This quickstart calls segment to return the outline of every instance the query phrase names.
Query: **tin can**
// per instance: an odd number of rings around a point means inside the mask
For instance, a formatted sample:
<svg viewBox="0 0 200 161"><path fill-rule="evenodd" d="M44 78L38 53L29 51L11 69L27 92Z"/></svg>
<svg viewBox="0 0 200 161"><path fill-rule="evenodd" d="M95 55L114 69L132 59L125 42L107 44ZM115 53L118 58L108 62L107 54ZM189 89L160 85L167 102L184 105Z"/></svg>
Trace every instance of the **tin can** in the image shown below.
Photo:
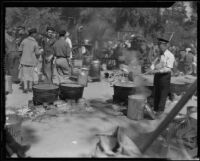
<svg viewBox="0 0 200 161"><path fill-rule="evenodd" d="M83 85L85 87L87 87L88 80L88 76L89 70L88 68L82 68L78 76L78 84Z"/></svg>
<svg viewBox="0 0 200 161"><path fill-rule="evenodd" d="M101 66L100 65L100 61L99 60L96 60L92 61L90 68L90 70L89 74L91 77L100 79L100 75L101 69L100 71Z"/></svg>

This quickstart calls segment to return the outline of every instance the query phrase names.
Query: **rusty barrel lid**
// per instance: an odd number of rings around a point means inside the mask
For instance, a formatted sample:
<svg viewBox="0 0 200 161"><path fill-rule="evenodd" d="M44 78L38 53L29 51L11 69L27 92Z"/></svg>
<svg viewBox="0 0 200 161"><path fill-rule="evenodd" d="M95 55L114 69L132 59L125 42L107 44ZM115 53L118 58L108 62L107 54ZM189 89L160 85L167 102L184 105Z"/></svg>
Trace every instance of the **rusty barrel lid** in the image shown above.
<svg viewBox="0 0 200 161"><path fill-rule="evenodd" d="M84 87L82 85L74 83L61 83L60 85L62 88L62 86L66 87L70 87L77 88Z"/></svg>
<svg viewBox="0 0 200 161"><path fill-rule="evenodd" d="M132 82L118 82L114 84L114 86L125 87L125 88L128 87L126 88L136 87L134 83Z"/></svg>
<svg viewBox="0 0 200 161"><path fill-rule="evenodd" d="M90 70L86 67L80 68L83 70L88 71Z"/></svg>
<svg viewBox="0 0 200 161"><path fill-rule="evenodd" d="M93 60L92 62L93 64L97 64L101 62L98 60Z"/></svg>
<svg viewBox="0 0 200 161"><path fill-rule="evenodd" d="M139 94L134 94L136 95L129 95L128 98L131 99L144 100L147 98L143 95Z"/></svg>
<svg viewBox="0 0 200 161"><path fill-rule="evenodd" d="M37 84L39 85L34 85L33 88L36 89L45 90L49 90L58 89L59 87L57 85L53 84Z"/></svg>

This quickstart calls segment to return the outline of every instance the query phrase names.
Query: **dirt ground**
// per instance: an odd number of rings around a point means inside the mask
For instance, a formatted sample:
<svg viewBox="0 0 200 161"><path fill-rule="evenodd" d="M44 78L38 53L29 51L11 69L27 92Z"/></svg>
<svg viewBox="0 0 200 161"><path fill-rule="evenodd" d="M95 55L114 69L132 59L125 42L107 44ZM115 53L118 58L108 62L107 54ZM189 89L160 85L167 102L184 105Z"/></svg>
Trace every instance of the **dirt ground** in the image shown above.
<svg viewBox="0 0 200 161"><path fill-rule="evenodd" d="M153 120L148 120L134 121L129 119L125 116L118 116L112 115L107 112L109 107L106 102L106 100L112 99L113 89L108 82L102 81L101 82L89 83L88 86L84 90L83 98L91 101L95 110L95 111L90 113L88 112L73 114L68 114L62 115L58 117L52 117L44 120L40 122L34 121L27 121L23 122L22 127L23 144L30 144L31 148L27 151L26 155L33 157L90 157L94 150L97 141L97 137L95 137L95 134L108 132L117 126L122 126L128 128L136 129L131 132L132 137L137 136L141 133L152 132L164 118L166 115L172 108L176 104L173 102L167 101L166 110L161 119ZM20 108L23 106L27 106L28 100L32 100L32 93L27 94L23 94L18 85L14 84L13 87L13 93L8 95L6 101L6 108L12 107L16 108ZM191 99L183 109L180 113L186 113L186 106L193 105L197 106L197 100Z"/></svg>

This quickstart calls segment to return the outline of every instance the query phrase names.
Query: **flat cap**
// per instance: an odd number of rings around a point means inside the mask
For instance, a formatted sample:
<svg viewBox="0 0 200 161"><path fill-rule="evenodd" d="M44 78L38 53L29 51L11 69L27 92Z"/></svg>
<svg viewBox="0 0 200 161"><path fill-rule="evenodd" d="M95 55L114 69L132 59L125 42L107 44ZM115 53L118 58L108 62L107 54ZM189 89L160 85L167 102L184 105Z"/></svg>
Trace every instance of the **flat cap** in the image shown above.
<svg viewBox="0 0 200 161"><path fill-rule="evenodd" d="M170 43L169 42L169 41L163 38L157 38L158 42L164 44Z"/></svg>
<svg viewBox="0 0 200 161"><path fill-rule="evenodd" d="M59 33L60 36L64 36L66 33L66 31L64 30L60 30Z"/></svg>
<svg viewBox="0 0 200 161"><path fill-rule="evenodd" d="M34 33L37 33L37 29L36 28L32 28L28 31L30 36L32 34Z"/></svg>
<svg viewBox="0 0 200 161"><path fill-rule="evenodd" d="M55 31L55 29L53 27L49 26L46 28L46 31L51 30L51 31Z"/></svg>

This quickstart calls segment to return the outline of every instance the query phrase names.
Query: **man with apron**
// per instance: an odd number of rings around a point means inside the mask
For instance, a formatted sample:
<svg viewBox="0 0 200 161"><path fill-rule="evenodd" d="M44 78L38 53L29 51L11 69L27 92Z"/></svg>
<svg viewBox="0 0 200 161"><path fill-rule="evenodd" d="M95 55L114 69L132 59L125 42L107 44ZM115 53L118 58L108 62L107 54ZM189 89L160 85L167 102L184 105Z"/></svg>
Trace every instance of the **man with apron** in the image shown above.
<svg viewBox="0 0 200 161"><path fill-rule="evenodd" d="M152 72L152 73L156 74L154 76L154 90L155 88L154 95L154 111L159 115L163 113L165 109L165 106L168 95L170 92L171 71L173 68L173 67L175 59L173 54L167 49L167 46L169 41L161 38L158 38L158 43L160 51L160 55L155 63L151 66Z"/></svg>

